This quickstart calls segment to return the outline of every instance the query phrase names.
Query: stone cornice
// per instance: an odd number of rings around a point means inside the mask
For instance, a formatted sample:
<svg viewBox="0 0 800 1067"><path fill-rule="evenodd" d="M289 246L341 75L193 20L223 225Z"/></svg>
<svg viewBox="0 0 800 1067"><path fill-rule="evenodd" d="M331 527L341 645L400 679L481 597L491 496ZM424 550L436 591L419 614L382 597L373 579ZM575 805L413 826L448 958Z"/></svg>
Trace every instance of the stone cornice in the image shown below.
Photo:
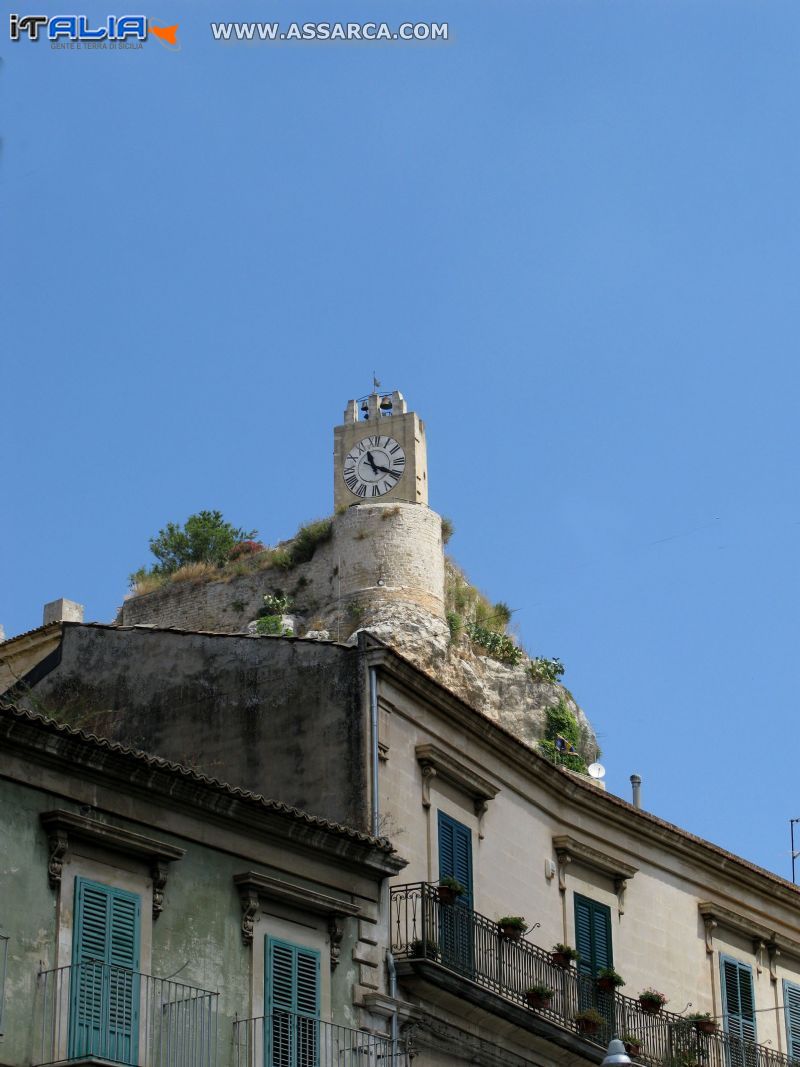
<svg viewBox="0 0 800 1067"><path fill-rule="evenodd" d="M241 930L243 943L248 947L253 944L255 922L262 898L298 907L301 911L327 916L330 948L330 965L333 970L339 963L343 930L340 923L340 919L358 916L362 911L358 905L324 894L312 889L252 871L248 871L233 876L233 880L239 894L242 912Z"/></svg>
<svg viewBox="0 0 800 1067"><path fill-rule="evenodd" d="M146 836L62 809L40 813L40 820L48 835L50 850L48 866L48 876L51 888L58 888L60 884L64 859L70 848L70 841L75 839L87 841L99 847L129 856L142 861L148 866L152 880L153 890L152 910L154 919L158 917L163 909L163 899L167 876L168 864L183 857L186 850Z"/></svg>
<svg viewBox="0 0 800 1067"><path fill-rule="evenodd" d="M358 905L276 878L251 871L247 871L233 876L233 880L239 891L256 892L261 899L270 899L298 906L305 911L317 914L345 917L360 915L361 909Z"/></svg>
<svg viewBox="0 0 800 1067"><path fill-rule="evenodd" d="M776 979L775 966L778 957L785 954L800 960L800 942L778 933L772 928L728 907L712 901L700 901L697 906L705 927L706 951L712 953L714 933L717 927L722 927L744 935L753 941L754 954L759 958L765 949L769 954L771 978Z"/></svg>
<svg viewBox="0 0 800 1067"><path fill-rule="evenodd" d="M430 807L430 787L432 779L438 776L455 785L472 799L475 812L479 820L479 833L482 838L482 819L487 809L489 801L494 799L500 791L499 787L483 776L473 770L461 759L449 753L438 745L427 743L415 746L415 754L422 771L422 804L426 809Z"/></svg>
<svg viewBox="0 0 800 1067"><path fill-rule="evenodd" d="M566 871L569 863L576 861L588 867L608 875L612 878L617 896L620 917L624 912L627 881L635 875L638 868L596 848L567 835L553 835L553 845L558 861L559 888L562 893L566 893Z"/></svg>
<svg viewBox="0 0 800 1067"><path fill-rule="evenodd" d="M615 879L630 879L637 873L638 868L619 859L609 854L586 844L568 835L554 835L553 840L553 845L558 857L566 856L596 870L609 874Z"/></svg>
<svg viewBox="0 0 800 1067"><path fill-rule="evenodd" d="M444 718L465 734L478 739L527 779L546 792L561 805L570 804L594 820L603 819L616 829L638 850L638 838L657 848L682 856L717 879L722 875L729 882L763 894L773 903L777 900L791 908L800 908L800 890L778 876L652 815L556 767L509 731L463 701L401 655L371 635L363 635L367 664L379 667L404 688L429 704ZM666 861L661 862L665 870L672 869Z"/></svg>

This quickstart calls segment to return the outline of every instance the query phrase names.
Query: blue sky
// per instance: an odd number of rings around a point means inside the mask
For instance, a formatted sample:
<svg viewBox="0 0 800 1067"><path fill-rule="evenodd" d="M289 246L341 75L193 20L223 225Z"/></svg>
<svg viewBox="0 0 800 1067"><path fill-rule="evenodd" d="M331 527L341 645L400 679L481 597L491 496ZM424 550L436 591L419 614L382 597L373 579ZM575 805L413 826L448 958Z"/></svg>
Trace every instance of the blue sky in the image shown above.
<svg viewBox="0 0 800 1067"><path fill-rule="evenodd" d="M180 52L149 41L140 52L54 52L44 42L3 45L3 502L0 542L0 621L10 635L40 624L42 603L63 595L85 603L90 620L112 618L131 571L148 561L147 540L168 522L211 507L272 542L332 508L331 434L347 399L367 392L374 369L386 387L399 387L428 425L431 505L456 523L453 554L489 596L507 600L529 652L562 657L568 683L601 735L609 787L627 798L631 771L642 774L644 807L784 875L789 873L788 818L800 814L795 788L800 514L797 497L800 8L778 0L465 0L436 2L160 1L145 13L159 25L179 24ZM212 41L208 22L218 19L448 21L451 40L434 44L222 44ZM111 9L92 0L77 11L101 20Z"/></svg>

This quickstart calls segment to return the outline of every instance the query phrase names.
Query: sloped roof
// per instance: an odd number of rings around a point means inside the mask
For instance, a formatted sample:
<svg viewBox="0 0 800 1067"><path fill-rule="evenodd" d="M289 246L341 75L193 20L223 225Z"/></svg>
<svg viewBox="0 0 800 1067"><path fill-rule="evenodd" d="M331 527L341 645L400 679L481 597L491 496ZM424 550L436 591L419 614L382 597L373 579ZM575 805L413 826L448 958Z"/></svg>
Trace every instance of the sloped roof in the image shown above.
<svg viewBox="0 0 800 1067"><path fill-rule="evenodd" d="M376 849L388 854L396 852L387 837L376 837L355 829L300 810L284 803L223 782L166 759L85 732L36 713L7 704L0 703L0 722L4 719L26 723L46 733L71 738L95 750L113 753L134 764L166 772L180 778L274 813Z"/></svg>

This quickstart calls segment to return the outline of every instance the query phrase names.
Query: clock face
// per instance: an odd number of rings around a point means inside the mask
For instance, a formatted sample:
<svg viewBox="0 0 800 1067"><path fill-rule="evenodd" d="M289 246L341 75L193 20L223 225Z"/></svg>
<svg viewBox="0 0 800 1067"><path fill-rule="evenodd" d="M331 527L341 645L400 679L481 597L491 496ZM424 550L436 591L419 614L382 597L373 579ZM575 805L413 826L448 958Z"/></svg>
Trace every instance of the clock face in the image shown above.
<svg viewBox="0 0 800 1067"><path fill-rule="evenodd" d="M343 476L345 483L352 494L362 498L374 498L382 496L394 488L402 476L405 468L405 454L399 443L389 436L376 435L363 439L355 445L347 455L343 464Z"/></svg>

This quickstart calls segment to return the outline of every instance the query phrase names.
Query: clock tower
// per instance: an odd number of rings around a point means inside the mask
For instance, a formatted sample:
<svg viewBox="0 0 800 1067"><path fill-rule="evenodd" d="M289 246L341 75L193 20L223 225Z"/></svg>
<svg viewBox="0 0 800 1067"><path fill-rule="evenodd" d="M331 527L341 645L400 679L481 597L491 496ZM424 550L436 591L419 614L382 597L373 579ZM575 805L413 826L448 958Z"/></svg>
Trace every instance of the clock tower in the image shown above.
<svg viewBox="0 0 800 1067"><path fill-rule="evenodd" d="M373 502L402 502L428 505L427 464L424 422L414 413L409 411L401 392L381 393L376 391L362 399L349 401L344 413L344 423L334 428L334 504L337 511L352 505Z"/></svg>

